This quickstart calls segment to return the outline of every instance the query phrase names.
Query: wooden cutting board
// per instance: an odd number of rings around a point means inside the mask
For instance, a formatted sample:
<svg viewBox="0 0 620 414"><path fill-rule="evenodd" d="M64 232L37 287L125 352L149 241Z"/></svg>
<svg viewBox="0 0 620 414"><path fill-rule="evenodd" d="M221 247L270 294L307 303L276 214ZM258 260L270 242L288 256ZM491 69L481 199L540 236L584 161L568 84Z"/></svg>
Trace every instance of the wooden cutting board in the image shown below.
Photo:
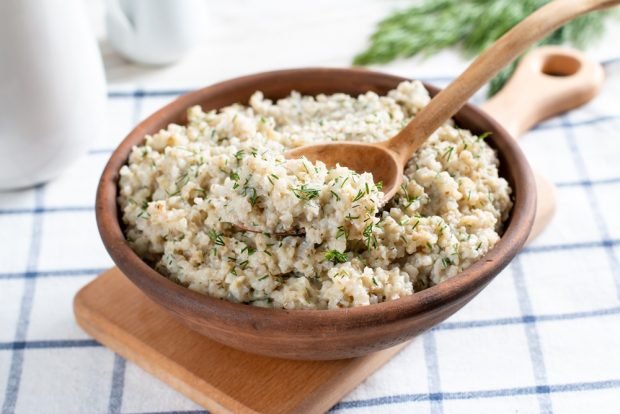
<svg viewBox="0 0 620 414"><path fill-rule="evenodd" d="M181 324L137 289L117 268L111 268L79 291L74 300L74 311L78 324L91 336L121 356L132 361L210 411L216 413L318 413L326 411L403 348L405 344L360 358L334 361L296 361L275 359L241 352L212 341Z"/></svg>

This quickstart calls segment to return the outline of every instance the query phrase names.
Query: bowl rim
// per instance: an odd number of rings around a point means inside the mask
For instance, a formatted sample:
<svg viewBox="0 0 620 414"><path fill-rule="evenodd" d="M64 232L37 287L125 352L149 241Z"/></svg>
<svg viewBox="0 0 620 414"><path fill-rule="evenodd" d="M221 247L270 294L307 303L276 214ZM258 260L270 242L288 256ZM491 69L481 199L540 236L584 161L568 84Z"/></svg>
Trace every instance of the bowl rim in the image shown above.
<svg viewBox="0 0 620 414"><path fill-rule="evenodd" d="M484 286L510 262L526 241L533 223L536 204L536 196L534 179L527 160L516 142L497 121L480 109L468 103L459 112L466 110L486 120L501 136L501 155L509 153L514 163L511 170L515 182L519 181L520 186L513 188L513 205L509 223L497 244L478 261L452 278L408 296L380 303L350 308L328 309L296 309L264 308L217 298L191 290L175 283L152 268L129 247L121 228L117 194L119 170L125 164L133 146L139 144L155 125L160 124L159 118L172 112L184 111L206 95L224 91L244 82L257 82L284 76L296 77L310 72L314 73L379 77L397 83L408 79L403 77L357 68L300 68L263 72L230 79L184 94L141 121L123 140L111 155L102 173L97 190L95 210L98 228L105 247L115 263L130 280L150 296L173 312L183 308L202 317L212 318L225 324L232 322L279 333L282 326L286 326L290 333L304 331L304 325L335 330L394 322L409 317L426 313L452 302L456 303L465 300ZM437 93L438 88L423 82L425 87ZM222 329L234 331L235 327L231 325ZM490 137L494 142L498 137Z"/></svg>

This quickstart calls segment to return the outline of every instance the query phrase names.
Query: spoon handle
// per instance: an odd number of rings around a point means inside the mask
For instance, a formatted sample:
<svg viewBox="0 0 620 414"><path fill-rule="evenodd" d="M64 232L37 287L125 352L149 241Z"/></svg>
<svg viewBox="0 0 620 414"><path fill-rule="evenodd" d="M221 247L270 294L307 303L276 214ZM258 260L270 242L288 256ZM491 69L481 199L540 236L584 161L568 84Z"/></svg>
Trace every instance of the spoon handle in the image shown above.
<svg viewBox="0 0 620 414"><path fill-rule="evenodd" d="M503 68L524 52L532 45L570 20L592 11L611 7L620 4L620 0L557 0L549 3L539 9L515 26L490 47L477 57L473 62L456 80L434 97L428 105L418 113L414 119L394 137L382 144L397 154L404 166L413 152L419 148L426 139L461 108L473 94L477 91Z"/></svg>

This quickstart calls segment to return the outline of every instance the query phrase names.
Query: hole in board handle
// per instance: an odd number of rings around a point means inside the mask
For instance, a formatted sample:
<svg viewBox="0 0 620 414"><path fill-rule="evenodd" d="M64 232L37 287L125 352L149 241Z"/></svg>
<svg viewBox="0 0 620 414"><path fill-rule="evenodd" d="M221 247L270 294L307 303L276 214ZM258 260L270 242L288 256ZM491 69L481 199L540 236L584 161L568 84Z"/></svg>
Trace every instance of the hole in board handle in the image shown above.
<svg viewBox="0 0 620 414"><path fill-rule="evenodd" d="M577 59L571 56L557 54L548 56L543 63L542 72L547 75L557 77L564 77L571 76L577 73L581 67L581 62Z"/></svg>

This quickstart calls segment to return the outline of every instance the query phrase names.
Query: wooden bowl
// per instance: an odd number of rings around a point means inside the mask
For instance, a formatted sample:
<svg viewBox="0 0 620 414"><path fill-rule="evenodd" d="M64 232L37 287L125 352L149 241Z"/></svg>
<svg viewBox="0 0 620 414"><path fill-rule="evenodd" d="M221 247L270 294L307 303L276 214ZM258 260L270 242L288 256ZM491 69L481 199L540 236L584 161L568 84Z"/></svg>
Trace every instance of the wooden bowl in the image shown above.
<svg viewBox="0 0 620 414"><path fill-rule="evenodd" d="M337 359L355 357L390 347L407 340L436 325L464 306L507 265L524 244L531 229L535 212L536 194L534 180L527 161L516 143L503 128L487 115L473 106L467 104L454 118L459 125L476 133L492 132L489 142L498 152L501 165L500 174L508 180L513 190L514 206L504 234L494 248L482 259L455 277L440 284L401 299L357 308L330 310L289 310L260 308L209 297L176 284L151 268L132 251L124 237L120 211L116 201L120 168L125 164L133 146L141 143L147 134L152 134L172 123L184 123L186 109L197 104L208 110L220 108L235 103L245 103L256 90L262 90L267 98L275 99L284 97L294 90L306 95L342 92L355 96L368 91L384 94L406 79L400 77L357 69L317 69L311 68L262 73L230 80L184 95L144 120L130 133L113 153L102 174L96 200L96 214L100 234L111 257L123 273L147 295L192 329L216 341L244 351L280 358L315 360ZM432 86L425 85L433 96L440 90Z"/></svg>

